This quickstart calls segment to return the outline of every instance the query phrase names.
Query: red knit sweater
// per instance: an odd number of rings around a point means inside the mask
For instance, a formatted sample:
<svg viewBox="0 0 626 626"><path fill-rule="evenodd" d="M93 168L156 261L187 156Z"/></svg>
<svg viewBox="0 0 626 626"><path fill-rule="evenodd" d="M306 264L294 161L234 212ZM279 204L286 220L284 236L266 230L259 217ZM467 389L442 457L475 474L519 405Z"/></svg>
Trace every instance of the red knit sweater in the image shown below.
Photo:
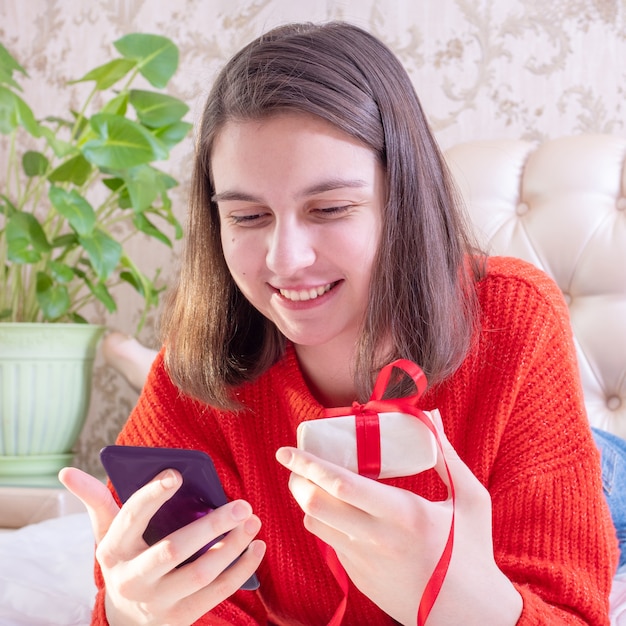
<svg viewBox="0 0 626 626"><path fill-rule="evenodd" d="M566 306L558 288L545 275L529 265L513 259L493 258L478 290L482 312L480 340L457 372L447 382L425 393L421 409L440 409L447 437L476 476L490 490L493 506L493 536L496 561L524 598L520 625L579 624L608 624L608 597L617 557L615 534L601 491L599 459L586 418ZM273 459L277 447L295 444L295 429L302 420L321 417L323 410L305 386L293 348L284 358L252 384L241 387L238 399L251 410L240 414L220 412L182 396L170 381L159 355L136 407L118 440L122 444L198 448L211 454L229 497L247 499L264 524L259 537L267 542L267 552L258 572L261 584L259 592L240 591L196 624L279 624L324 626L338 605L341 594L312 537L302 526L303 514L288 491L288 472ZM392 625L393 621L352 586L344 621L345 625ZM431 471L421 475L385 481L430 497L444 497ZM93 624L105 624L102 588L94 612ZM473 575L470 562L466 574Z"/></svg>

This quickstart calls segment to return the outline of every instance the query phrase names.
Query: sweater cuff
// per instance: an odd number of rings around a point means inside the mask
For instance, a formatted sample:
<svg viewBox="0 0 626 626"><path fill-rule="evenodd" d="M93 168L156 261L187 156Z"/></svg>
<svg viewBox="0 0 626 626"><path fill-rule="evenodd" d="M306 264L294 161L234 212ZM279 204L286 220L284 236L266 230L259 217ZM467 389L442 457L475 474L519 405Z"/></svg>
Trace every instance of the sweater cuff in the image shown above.
<svg viewBox="0 0 626 626"><path fill-rule="evenodd" d="M91 626L109 626L109 624L106 616L105 603L105 589L99 589L95 598L95 602L94 607L92 614L91 621Z"/></svg>

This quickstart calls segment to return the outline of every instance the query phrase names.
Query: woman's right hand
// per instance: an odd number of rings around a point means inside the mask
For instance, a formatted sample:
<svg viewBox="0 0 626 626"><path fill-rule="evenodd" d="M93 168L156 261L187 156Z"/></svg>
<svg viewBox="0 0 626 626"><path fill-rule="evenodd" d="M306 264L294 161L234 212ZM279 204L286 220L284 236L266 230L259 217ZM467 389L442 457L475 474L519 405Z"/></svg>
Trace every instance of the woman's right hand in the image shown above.
<svg viewBox="0 0 626 626"><path fill-rule="evenodd" d="M180 473L167 469L134 494L120 509L109 490L101 481L75 468L65 468L58 474L62 484L85 504L90 518L97 546L96 555L106 586L106 613L110 626L138 624L147 625L189 625L234 593L256 570L265 552L265 544L259 540L252 541L262 525L248 503L242 500L230 502L175 532L148 548L142 536L151 517L176 491L182 483ZM229 533L198 559L177 570L176 566L211 541L225 533ZM229 567L240 554L239 560Z"/></svg>

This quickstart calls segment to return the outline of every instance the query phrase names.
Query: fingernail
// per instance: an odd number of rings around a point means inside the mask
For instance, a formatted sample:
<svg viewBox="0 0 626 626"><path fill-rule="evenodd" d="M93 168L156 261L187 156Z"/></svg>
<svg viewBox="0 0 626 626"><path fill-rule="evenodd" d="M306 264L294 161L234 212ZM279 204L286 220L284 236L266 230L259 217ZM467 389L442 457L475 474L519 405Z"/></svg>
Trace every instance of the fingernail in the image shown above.
<svg viewBox="0 0 626 626"><path fill-rule="evenodd" d="M167 489L173 488L177 483L177 478L175 474L172 470L166 470L161 479L161 483L164 488Z"/></svg>
<svg viewBox="0 0 626 626"><path fill-rule="evenodd" d="M246 503L242 502L236 502L232 508L231 514L234 520L238 521L242 521L250 516L251 512L251 508Z"/></svg>
<svg viewBox="0 0 626 626"><path fill-rule="evenodd" d="M251 517L244 523L243 527L246 533L253 536L260 530L261 525L260 520L256 517Z"/></svg>
<svg viewBox="0 0 626 626"><path fill-rule="evenodd" d="M266 549L266 545L264 541L260 540L255 540L249 544L249 548L252 552L257 558L263 557L265 553Z"/></svg>
<svg viewBox="0 0 626 626"><path fill-rule="evenodd" d="M285 466L289 466L291 464L293 457L293 453L287 448L279 448L276 453L276 460Z"/></svg>

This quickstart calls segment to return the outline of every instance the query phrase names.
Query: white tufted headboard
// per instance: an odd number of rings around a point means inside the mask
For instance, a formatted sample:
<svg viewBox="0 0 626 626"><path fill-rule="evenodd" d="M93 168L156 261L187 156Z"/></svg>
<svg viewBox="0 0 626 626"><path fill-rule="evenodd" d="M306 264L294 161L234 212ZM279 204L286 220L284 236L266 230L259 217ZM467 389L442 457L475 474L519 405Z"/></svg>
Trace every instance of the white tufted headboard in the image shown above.
<svg viewBox="0 0 626 626"><path fill-rule="evenodd" d="M489 253L520 257L533 263L553 277L563 292L569 307L576 342L587 409L591 424L626 438L626 138L597 134L559 138L539 144L514 140L477 141L457 145L446 151L446 158L462 195L479 241Z"/></svg>

